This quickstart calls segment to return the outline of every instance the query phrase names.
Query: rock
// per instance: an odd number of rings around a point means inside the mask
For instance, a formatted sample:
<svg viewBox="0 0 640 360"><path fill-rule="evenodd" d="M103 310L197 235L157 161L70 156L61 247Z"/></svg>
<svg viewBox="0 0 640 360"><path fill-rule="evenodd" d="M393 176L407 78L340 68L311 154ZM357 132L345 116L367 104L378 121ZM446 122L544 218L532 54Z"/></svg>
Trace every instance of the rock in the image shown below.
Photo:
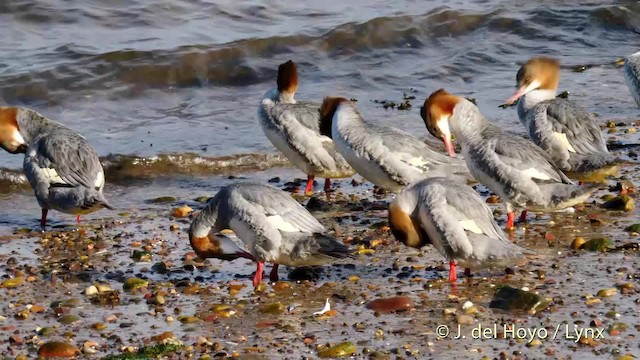
<svg viewBox="0 0 640 360"><path fill-rule="evenodd" d="M605 202L602 207L609 210L615 210L628 212L634 210L635 206L634 203L633 198L627 195L619 195Z"/></svg>
<svg viewBox="0 0 640 360"><path fill-rule="evenodd" d="M90 298L91 303L95 305L108 305L112 306L120 304L120 295L119 291L113 290L109 291L100 292L94 296Z"/></svg>
<svg viewBox="0 0 640 360"><path fill-rule="evenodd" d="M131 256L132 259L137 262L150 262L152 259L152 255L150 252L146 251L134 250Z"/></svg>
<svg viewBox="0 0 640 360"><path fill-rule="evenodd" d="M586 240L582 237L576 237L572 242L570 246L571 249L576 250L580 250L582 247L586 242Z"/></svg>
<svg viewBox="0 0 640 360"><path fill-rule="evenodd" d="M76 315L68 314L70 315L65 315L59 318L58 321L62 324L66 325L71 324L80 320L80 317Z"/></svg>
<svg viewBox="0 0 640 360"><path fill-rule="evenodd" d="M185 205L172 210L172 216L177 218L181 218L188 217L193 211L194 210L190 207Z"/></svg>
<svg viewBox="0 0 640 360"><path fill-rule="evenodd" d="M347 357L357 352L357 348L351 342L347 341L334 346L324 350L318 351L318 356L321 358L336 358Z"/></svg>
<svg viewBox="0 0 640 360"><path fill-rule="evenodd" d="M281 314L285 311L286 307L285 305L279 302L275 302L275 303L266 304L261 306L259 309L260 312L266 314L275 314L273 315Z"/></svg>
<svg viewBox="0 0 640 360"><path fill-rule="evenodd" d="M534 313L542 310L549 306L551 300L529 291L526 291L508 286L502 286L497 289L490 304L490 308L495 308L510 311L519 310L526 311L530 313Z"/></svg>
<svg viewBox="0 0 640 360"><path fill-rule="evenodd" d="M500 201L499 197L495 195L492 195L487 198L486 203L493 204L499 203Z"/></svg>
<svg viewBox="0 0 640 360"><path fill-rule="evenodd" d="M606 288L598 291L597 296L600 297L610 297L616 295L618 292L619 291L615 288Z"/></svg>
<svg viewBox="0 0 640 360"><path fill-rule="evenodd" d="M85 289L85 295L88 296L92 296L98 294L98 290L96 286L92 285Z"/></svg>
<svg viewBox="0 0 640 360"><path fill-rule="evenodd" d="M640 233L640 224L634 224L629 226L624 229L625 231L630 232Z"/></svg>
<svg viewBox="0 0 640 360"><path fill-rule="evenodd" d="M474 318L471 316L462 314L458 314L457 316L456 314L456 322L461 325L472 325L474 322Z"/></svg>
<svg viewBox="0 0 640 360"><path fill-rule="evenodd" d="M196 323L194 322L198 322L201 320L197 317L193 316L179 316L178 319L181 323L185 324Z"/></svg>
<svg viewBox="0 0 640 360"><path fill-rule="evenodd" d="M209 201L210 197L206 196L201 196L194 199L195 202L203 203L207 203Z"/></svg>
<svg viewBox="0 0 640 360"><path fill-rule="evenodd" d="M168 203L177 201L178 200L174 197L170 196L161 196L163 197L158 197L154 199L153 199L149 202L156 204Z"/></svg>
<svg viewBox="0 0 640 360"><path fill-rule="evenodd" d="M385 313L401 311L406 311L414 308L415 306L413 300L407 296L396 296L398 297L383 298L374 300L370 302L366 305L367 308L373 310L377 313Z"/></svg>
<svg viewBox="0 0 640 360"><path fill-rule="evenodd" d="M604 252L610 249L614 248L614 244L610 239L606 238L598 238L592 239L587 241L582 245L580 249L590 251L597 251Z"/></svg>
<svg viewBox="0 0 640 360"><path fill-rule="evenodd" d="M130 291L138 289L144 287L148 287L149 283L145 280L133 277L131 278L126 279L123 285L123 289L126 291Z"/></svg>
<svg viewBox="0 0 640 360"><path fill-rule="evenodd" d="M534 347L542 345L542 344L541 340L538 339L534 339L525 346L530 347Z"/></svg>
<svg viewBox="0 0 640 360"><path fill-rule="evenodd" d="M281 182L281 181L280 177L275 177L270 179L269 178L268 183L277 183Z"/></svg>
<svg viewBox="0 0 640 360"><path fill-rule="evenodd" d="M307 280L312 281L318 280L323 275L324 271L321 267L315 267L306 266L302 267L299 267L292 270L288 275L288 279L292 281L303 281Z"/></svg>
<svg viewBox="0 0 640 360"><path fill-rule="evenodd" d="M76 347L67 343L61 342L49 342L42 345L38 350L38 356L41 358L71 357L77 356L80 352Z"/></svg>
<svg viewBox="0 0 640 360"><path fill-rule="evenodd" d="M0 285L5 288L14 288L19 286L24 283L24 278L22 277L15 277L15 278L4 280Z"/></svg>

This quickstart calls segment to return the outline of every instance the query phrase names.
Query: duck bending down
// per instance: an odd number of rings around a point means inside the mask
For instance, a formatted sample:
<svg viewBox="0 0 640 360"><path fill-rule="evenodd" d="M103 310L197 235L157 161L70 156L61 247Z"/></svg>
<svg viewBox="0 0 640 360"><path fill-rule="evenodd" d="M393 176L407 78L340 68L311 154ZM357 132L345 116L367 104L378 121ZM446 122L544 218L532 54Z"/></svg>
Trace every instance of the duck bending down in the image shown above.
<svg viewBox="0 0 640 360"><path fill-rule="evenodd" d="M189 232L190 244L200 258L215 258L230 260L241 257L252 259L257 262L257 269L252 283L257 287L261 281L265 262L275 263L270 276L270 281L278 281L277 273L279 264L295 267L321 265L337 259L350 257L349 249L341 242L326 234L326 229L301 205L287 193L272 186L252 183L237 183L222 188L209 202L202 212L193 220ZM248 252L241 249L228 238L215 234L223 229L231 229L245 244Z"/></svg>
<svg viewBox="0 0 640 360"><path fill-rule="evenodd" d="M431 134L447 142L451 142L451 134L455 135L461 146L463 155L472 174L482 183L502 198L508 214L507 229L511 229L514 224L514 208L519 208L540 211L549 211L560 210L584 202L596 188L576 185L559 169L555 167L548 154L527 139L503 132L500 128L490 123L470 101L448 93L441 88L429 96L425 103L425 111L427 115L426 125ZM524 211L523 218L527 215Z"/></svg>
<svg viewBox="0 0 640 360"><path fill-rule="evenodd" d="M441 176L445 177L456 178L463 182L474 180L462 159L451 158L436 151L424 142L401 130L391 127L367 123L361 116L354 103L344 98L338 98L326 97L321 107L321 129L322 133L332 138L338 150L355 170L367 180L384 189L397 192L407 185L427 177Z"/></svg>
<svg viewBox="0 0 640 360"><path fill-rule="evenodd" d="M45 228L48 211L52 209L65 213L77 215L77 221L80 222L80 215L91 213L103 208L113 209L104 196L105 175L97 154L85 138L73 130L30 109L19 107L0 107L0 147L12 154L25 153L23 168L41 208L41 226Z"/></svg>
<svg viewBox="0 0 640 360"><path fill-rule="evenodd" d="M296 64L290 60L278 67L277 87L268 91L261 101L258 111L258 115L262 129L272 144L290 160L293 164L308 175L305 194L312 192L314 177L325 177L324 191L330 191L330 178L343 178L352 176L355 172L336 149L331 139L320 133L319 124L320 118L319 111L320 103L295 101L294 96L298 86L298 77Z"/></svg>
<svg viewBox="0 0 640 360"><path fill-rule="evenodd" d="M626 58L624 64L624 71L625 77L630 93L634 99L636 104L640 107L640 51L639 51L631 55Z"/></svg>
<svg viewBox="0 0 640 360"><path fill-rule="evenodd" d="M552 58L539 57L531 59L520 68L515 79L519 90L507 101L507 105L518 101L517 108L518 115L531 140L549 155L557 167L564 171L585 172L595 170L615 163L616 159L608 151L605 138L593 116L572 101L556 97L560 73L560 62Z"/></svg>
<svg viewBox="0 0 640 360"><path fill-rule="evenodd" d="M501 265L523 256L526 251L509 240L495 221L491 210L473 188L447 178L436 177L422 180L403 189L389 207L389 224L395 238L409 247L420 248L431 243L449 262L449 280L454 283L457 279L456 264L460 264L468 268L464 271L469 274L469 268L475 268Z"/></svg>

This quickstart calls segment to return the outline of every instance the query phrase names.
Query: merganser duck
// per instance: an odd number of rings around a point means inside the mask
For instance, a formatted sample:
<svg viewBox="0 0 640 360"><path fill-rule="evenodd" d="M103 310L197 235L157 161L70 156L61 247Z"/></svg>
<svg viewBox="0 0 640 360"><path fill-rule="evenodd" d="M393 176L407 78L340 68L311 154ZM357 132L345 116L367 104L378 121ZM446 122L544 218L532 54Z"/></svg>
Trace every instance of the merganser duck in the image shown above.
<svg viewBox="0 0 640 360"><path fill-rule="evenodd" d="M457 279L456 264L461 264L468 268L464 271L469 275L469 268L486 267L500 265L523 256L524 250L510 241L494 220L492 211L473 188L448 178L437 177L425 179L404 188L389 207L389 224L395 238L409 247L420 248L431 243L449 262L449 280L454 283Z"/></svg>
<svg viewBox="0 0 640 360"><path fill-rule="evenodd" d="M319 111L320 104L311 102L300 102L295 100L294 96L298 86L298 77L296 64L290 60L278 67L277 87L268 91L261 101L258 111L258 116L264 133L274 146L280 151L298 168L308 175L305 194L311 193L315 176L325 178L324 190L329 192L331 183L329 178L343 178L352 176L355 172L336 149L330 138L320 134L319 125L320 118Z"/></svg>
<svg viewBox="0 0 640 360"><path fill-rule="evenodd" d="M640 107L640 51L639 51L631 55L626 58L624 64L624 71L625 77L630 93L634 99L636 104Z"/></svg>
<svg viewBox="0 0 640 360"><path fill-rule="evenodd" d="M457 178L464 182L474 180L462 159L450 158L438 152L422 141L408 133L396 128L368 123L361 116L354 103L344 98L326 97L321 107L321 133L332 138L338 150L355 170L367 180L384 189L394 192L400 191L404 186L425 178L439 176Z"/></svg>
<svg viewBox="0 0 640 360"><path fill-rule="evenodd" d="M562 210L585 201L596 188L576 185L559 169L555 166L547 153L527 139L504 132L485 118L474 104L465 99L448 93L441 89L429 95L424 106L427 117L426 123L429 133L450 143L452 132L460 143L463 155L472 174L482 183L502 198L508 214L507 229L514 228L514 208L519 208L540 211Z"/></svg>
<svg viewBox="0 0 640 360"><path fill-rule="evenodd" d="M572 101L556 97L560 73L560 65L558 60L542 57L531 59L520 68L516 78L518 90L511 98L507 100L507 104L511 104L518 100L517 109L518 115L533 142L547 152L557 167L564 171L585 172L611 165L617 160L608 152L605 138L594 117Z"/></svg>
<svg viewBox="0 0 640 360"><path fill-rule="evenodd" d="M104 196L105 175L97 154L85 138L73 130L30 109L19 107L0 107L0 147L12 154L25 153L23 168L26 176L34 191L37 200L41 208L41 226L45 228L48 210L52 209L65 213L77 215L77 221L80 222L80 215L91 213L103 208L113 209Z"/></svg>
<svg viewBox="0 0 640 360"><path fill-rule="evenodd" d="M265 261L274 263L270 277L270 281L278 281L278 264L296 267L300 266L319 265L350 256L349 249L341 242L327 234L324 226L286 192L271 186L252 183L237 183L222 188L208 203L192 222L189 232L191 246L199 257L230 260L241 257L251 259L257 262L257 268L253 281L254 286L258 286L262 280ZM245 244L249 252L241 249L230 240L214 234L225 229L231 229Z"/></svg>

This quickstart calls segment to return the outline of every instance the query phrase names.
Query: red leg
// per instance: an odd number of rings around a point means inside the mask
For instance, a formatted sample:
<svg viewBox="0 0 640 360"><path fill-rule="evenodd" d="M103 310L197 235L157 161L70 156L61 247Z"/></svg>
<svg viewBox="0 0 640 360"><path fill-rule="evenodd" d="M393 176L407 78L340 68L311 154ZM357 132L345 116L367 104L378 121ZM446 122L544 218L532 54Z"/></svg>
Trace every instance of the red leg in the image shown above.
<svg viewBox="0 0 640 360"><path fill-rule="evenodd" d="M449 274L449 281L455 283L457 280L456 268L456 264L454 261L450 261L449 263L450 267Z"/></svg>
<svg viewBox="0 0 640 360"><path fill-rule="evenodd" d="M77 223L80 223L81 221L81 215L77 215Z"/></svg>
<svg viewBox="0 0 640 360"><path fill-rule="evenodd" d="M472 277L471 270L470 268L466 268L465 267L464 272L465 277Z"/></svg>
<svg viewBox="0 0 640 360"><path fill-rule="evenodd" d="M324 185L324 190L325 192L329 192L331 189L331 181L328 177L327 179L326 177Z"/></svg>
<svg viewBox="0 0 640 360"><path fill-rule="evenodd" d="M506 230L509 231L514 227L514 223L515 213L513 212L508 212L507 217L507 221Z"/></svg>
<svg viewBox="0 0 640 360"><path fill-rule="evenodd" d="M40 223L42 228L46 227L46 220L48 212L48 209L44 208L42 208L41 211L41 223Z"/></svg>
<svg viewBox="0 0 640 360"><path fill-rule="evenodd" d="M305 190L305 194L311 193L312 191L314 179L314 176L312 175L308 175L308 178Z"/></svg>
<svg viewBox="0 0 640 360"><path fill-rule="evenodd" d="M273 266L270 275L270 281L273 282L277 282L279 279L278 274L278 270L279 264L273 264Z"/></svg>
<svg viewBox="0 0 640 360"><path fill-rule="evenodd" d="M527 211L526 209L522 211L518 221L522 223L525 223L527 220Z"/></svg>
<svg viewBox="0 0 640 360"><path fill-rule="evenodd" d="M257 267L256 272L253 279L253 283L254 287L258 287L261 282L262 282L262 278L264 269L264 262L260 261L258 262L257 263Z"/></svg>

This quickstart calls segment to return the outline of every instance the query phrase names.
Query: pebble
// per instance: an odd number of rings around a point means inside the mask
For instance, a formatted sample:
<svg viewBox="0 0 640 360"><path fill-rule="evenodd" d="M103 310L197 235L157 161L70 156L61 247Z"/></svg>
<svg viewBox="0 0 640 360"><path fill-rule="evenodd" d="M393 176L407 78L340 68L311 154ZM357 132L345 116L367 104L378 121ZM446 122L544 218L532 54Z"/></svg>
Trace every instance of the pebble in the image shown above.
<svg viewBox="0 0 640 360"><path fill-rule="evenodd" d="M174 209L172 212L172 216L177 218L181 218L188 217L193 211L194 210L190 207L185 205Z"/></svg>
<svg viewBox="0 0 640 360"><path fill-rule="evenodd" d="M96 286L92 285L85 289L85 294L86 296L90 296L98 294L98 290Z"/></svg>
<svg viewBox="0 0 640 360"><path fill-rule="evenodd" d="M570 246L571 249L576 250L580 250L586 241L583 237L576 237L572 242Z"/></svg>
<svg viewBox="0 0 640 360"><path fill-rule="evenodd" d="M461 325L472 325L474 322L474 318L471 316L463 314L459 314L457 315L456 316L456 322Z"/></svg>
<svg viewBox="0 0 640 360"><path fill-rule="evenodd" d="M610 297L616 295L618 292L619 291L615 288L606 288L598 291L597 296L600 297Z"/></svg>
<svg viewBox="0 0 640 360"><path fill-rule="evenodd" d="M67 343L61 342L49 342L42 345L38 350L38 356L41 358L71 357L73 357L80 353L79 349L74 346Z"/></svg>
<svg viewBox="0 0 640 360"><path fill-rule="evenodd" d="M400 311L406 311L414 308L415 305L412 299L407 296L396 296L398 297L383 298L374 300L370 302L366 305L367 308L373 310L378 313L386 313Z"/></svg>

